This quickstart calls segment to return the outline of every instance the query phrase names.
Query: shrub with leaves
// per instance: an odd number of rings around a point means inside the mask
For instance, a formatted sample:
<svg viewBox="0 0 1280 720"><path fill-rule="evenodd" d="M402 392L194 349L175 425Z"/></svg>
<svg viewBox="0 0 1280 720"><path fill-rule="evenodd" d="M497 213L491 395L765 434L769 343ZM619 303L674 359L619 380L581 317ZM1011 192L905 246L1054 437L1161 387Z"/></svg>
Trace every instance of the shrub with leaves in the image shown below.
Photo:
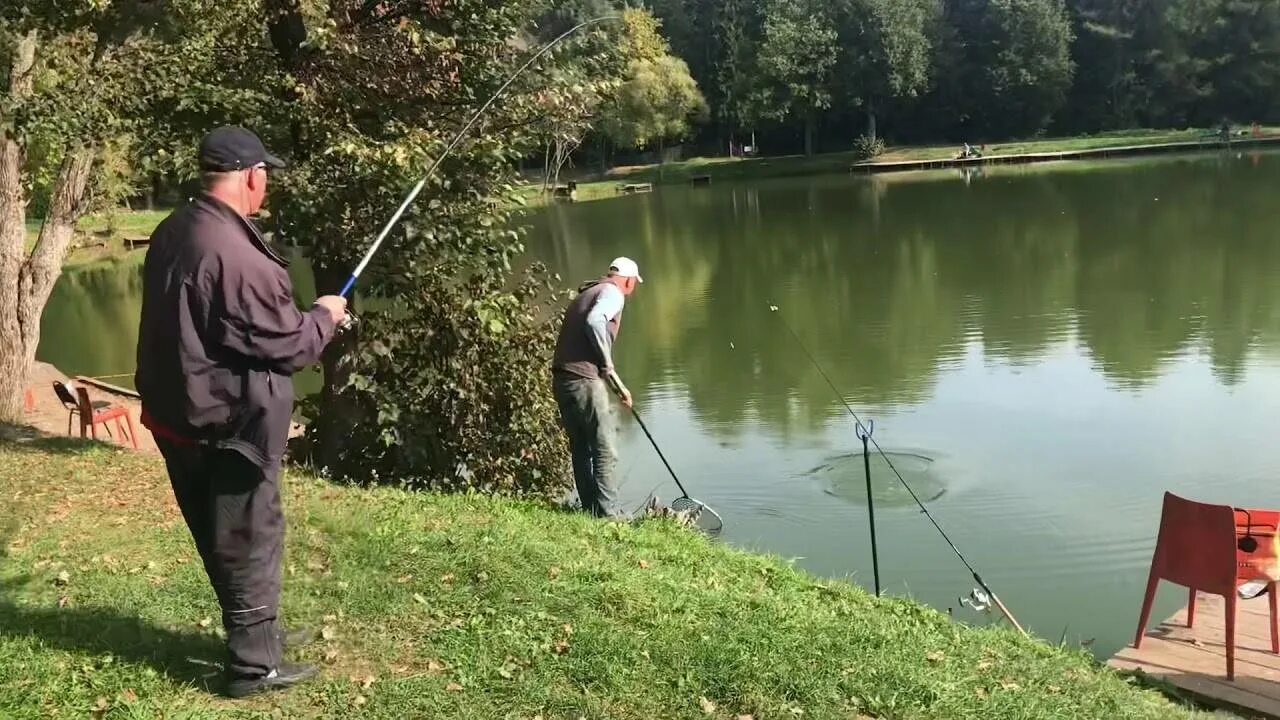
<svg viewBox="0 0 1280 720"><path fill-rule="evenodd" d="M869 160L882 155L885 151L886 147L882 138L863 135L856 140L853 145L853 151L857 159L862 160Z"/></svg>
<svg viewBox="0 0 1280 720"><path fill-rule="evenodd" d="M325 388L303 408L310 421L301 452L332 476L366 482L402 482L421 487L543 494L559 491L568 463L549 380L549 365L559 312L550 276L536 267L517 274L511 268L523 252L519 233L511 229L510 212L517 204L515 167L518 158L544 142L548 113L586 115L598 89L617 85L626 65L599 26L553 53L515 83L431 179L413 207L360 280L361 327L334 344L325 356ZM277 137L294 161L273 198L273 216L280 234L309 251L319 293L335 292L406 193L443 151L454 133L541 41L533 31L546 5L530 0L494 4L485 0L386 4L352 0L331 0L326 16L316 20L287 2L270 23L278 57L290 80ZM573 79L588 76L597 82L592 88L576 87Z"/></svg>

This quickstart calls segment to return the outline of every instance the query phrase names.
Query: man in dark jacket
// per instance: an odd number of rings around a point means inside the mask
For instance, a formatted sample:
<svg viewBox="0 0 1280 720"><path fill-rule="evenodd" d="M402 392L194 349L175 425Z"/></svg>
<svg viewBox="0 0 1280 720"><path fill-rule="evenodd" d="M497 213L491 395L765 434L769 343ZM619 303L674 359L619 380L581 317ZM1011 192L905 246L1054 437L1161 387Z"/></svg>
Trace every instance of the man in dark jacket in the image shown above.
<svg viewBox="0 0 1280 720"><path fill-rule="evenodd" d="M609 389L616 393L625 407L631 408L632 396L618 375L613 362L612 347L619 330L626 297L642 282L636 262L623 257L614 260L605 276L583 285L565 313L553 361L553 391L569 441L576 488L584 510L598 517L615 518L621 516L616 502L618 489L614 474L617 457L615 445L617 425L610 402Z"/></svg>
<svg viewBox="0 0 1280 720"><path fill-rule="evenodd" d="M265 198L268 169L283 166L249 130L229 127L213 131L201 142L200 155L204 192L171 214L153 232L143 271L143 304L138 347L136 386L143 400L142 421L151 430L164 457L174 493L221 606L229 653L227 691L233 698L289 686L316 674L316 667L282 662L282 646L290 641L277 625L284 526L277 483L293 410L292 374L317 360L347 311L344 298L322 296L307 313L295 307L285 260L272 251L248 217L260 210Z"/></svg>

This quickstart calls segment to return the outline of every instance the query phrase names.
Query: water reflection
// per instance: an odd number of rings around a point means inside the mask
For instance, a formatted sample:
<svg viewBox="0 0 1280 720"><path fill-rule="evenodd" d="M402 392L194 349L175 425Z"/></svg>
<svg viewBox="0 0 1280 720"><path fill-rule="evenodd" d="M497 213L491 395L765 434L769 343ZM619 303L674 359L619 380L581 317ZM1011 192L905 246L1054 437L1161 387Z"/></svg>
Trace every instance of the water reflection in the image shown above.
<svg viewBox="0 0 1280 720"><path fill-rule="evenodd" d="M957 183L950 173L937 177L834 178L660 193L633 200L553 209L534 223L535 248L568 278L588 277L617 252L639 256L650 280L628 317L631 340L620 349L631 374L661 385L676 381L706 425L726 434L759 418L782 434L814 430L830 416L835 400L766 311L775 302L845 392L876 408L918 403L931 394L938 372L959 360L969 342L978 342L988 360L1023 365L1041 360L1074 336L1107 380L1124 388L1148 387L1175 358L1204 350L1218 379L1228 385L1240 382L1251 349L1274 352L1278 327L1280 255L1271 242L1274 213L1267 202L1280 165L1213 158L1168 160L1114 167L1075 165L1068 170L998 170Z"/></svg>

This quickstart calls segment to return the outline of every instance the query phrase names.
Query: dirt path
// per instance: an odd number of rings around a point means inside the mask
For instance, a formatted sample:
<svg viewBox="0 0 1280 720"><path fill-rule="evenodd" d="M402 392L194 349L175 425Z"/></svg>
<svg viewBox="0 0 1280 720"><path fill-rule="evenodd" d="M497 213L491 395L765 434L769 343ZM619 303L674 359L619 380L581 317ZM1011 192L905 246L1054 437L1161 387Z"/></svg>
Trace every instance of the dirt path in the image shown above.
<svg viewBox="0 0 1280 720"><path fill-rule="evenodd" d="M69 413L55 393L52 385L54 381L75 383L51 364L36 362L25 385L35 406L27 411L25 418L30 425L52 435L63 435L67 433ZM91 401L104 401L127 408L137 435L137 449L148 452L158 452L153 436L140 422L141 403L135 398L114 394L86 384ZM98 438L105 442L115 442L131 449L131 445L116 433L114 420L96 427ZM71 425L71 435L79 435L79 422L73 418ZM108 426L115 437L109 437L103 428Z"/></svg>

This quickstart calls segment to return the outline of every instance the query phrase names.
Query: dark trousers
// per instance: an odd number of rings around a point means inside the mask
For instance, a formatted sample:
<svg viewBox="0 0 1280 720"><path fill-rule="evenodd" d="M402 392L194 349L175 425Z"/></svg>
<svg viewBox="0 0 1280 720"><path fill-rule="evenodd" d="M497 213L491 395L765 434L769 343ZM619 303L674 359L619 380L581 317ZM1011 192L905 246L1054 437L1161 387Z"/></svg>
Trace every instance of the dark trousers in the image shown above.
<svg viewBox="0 0 1280 720"><path fill-rule="evenodd" d="M563 426L568 436L576 488L584 510L598 517L621 517L617 504L618 489L615 476L617 423L610 401L610 393L604 381L598 378L590 379L557 373L553 377L553 393L557 401Z"/></svg>
<svg viewBox="0 0 1280 720"><path fill-rule="evenodd" d="M284 523L278 488L278 468L263 470L236 451L177 445L156 439L166 463L177 502L186 521L220 605L229 654L227 674L238 677L260 677L277 668L281 659L281 641L276 627L280 594Z"/></svg>

